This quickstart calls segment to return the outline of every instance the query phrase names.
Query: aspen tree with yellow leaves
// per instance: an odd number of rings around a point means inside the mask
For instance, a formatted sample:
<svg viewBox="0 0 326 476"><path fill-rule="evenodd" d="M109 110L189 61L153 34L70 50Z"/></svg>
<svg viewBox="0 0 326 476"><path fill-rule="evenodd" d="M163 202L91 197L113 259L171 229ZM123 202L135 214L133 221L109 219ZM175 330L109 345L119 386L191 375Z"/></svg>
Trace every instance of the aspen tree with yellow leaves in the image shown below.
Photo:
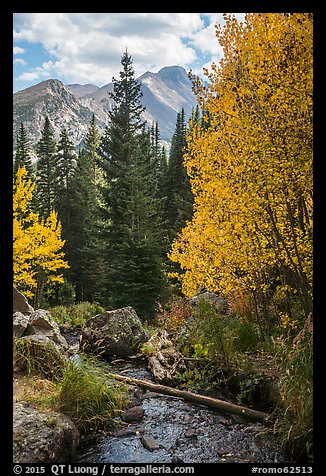
<svg viewBox="0 0 326 476"><path fill-rule="evenodd" d="M61 250L65 242L61 238L61 225L57 218L56 211L52 211L47 219L40 219L39 214L31 211L29 206L31 202L35 185L27 176L26 169L23 167L18 169L14 185L13 206L13 265L14 285L25 294L28 298L34 298L34 303L38 303L40 299L44 285L48 282L63 282L62 274L58 273L60 269L70 267L64 259L64 254Z"/></svg>
<svg viewBox="0 0 326 476"><path fill-rule="evenodd" d="M312 13L253 13L246 15L245 21L240 23L232 14L225 15L225 27L216 26L216 38L223 50L223 57L218 65L212 64L211 71L205 70L208 86L193 76L194 88L201 108L210 118L209 128L201 128L195 123L188 133L188 153L184 159L195 201L193 219L182 231L172 245L170 259L179 263L184 272L180 277L184 293L189 296L200 286L204 285L211 290L227 295L231 290L240 289L250 294L263 327L268 330L271 321L290 327L295 325L297 315L306 316L312 311L312 228L313 216L312 178L313 34Z"/></svg>

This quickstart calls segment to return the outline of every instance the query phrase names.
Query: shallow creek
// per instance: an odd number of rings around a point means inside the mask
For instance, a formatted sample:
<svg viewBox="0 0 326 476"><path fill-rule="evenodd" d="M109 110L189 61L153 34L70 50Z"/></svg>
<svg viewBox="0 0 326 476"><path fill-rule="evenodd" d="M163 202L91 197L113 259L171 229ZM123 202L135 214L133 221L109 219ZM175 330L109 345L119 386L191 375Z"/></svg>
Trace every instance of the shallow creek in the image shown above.
<svg viewBox="0 0 326 476"><path fill-rule="evenodd" d="M79 445L78 462L97 463L223 463L229 462L266 463L286 462L285 455L270 434L266 434L266 427L259 423L254 423L237 416L219 413L200 405L188 403L178 398L145 391L136 405L141 405L144 411L144 415L140 422L127 423L123 422L121 429L115 433L101 433L87 437ZM153 380L152 374L147 370L145 363L127 362L117 362L116 366L110 363L110 370L118 374L142 379ZM219 395L214 395L218 398L224 398ZM139 388L137 396L139 399Z"/></svg>

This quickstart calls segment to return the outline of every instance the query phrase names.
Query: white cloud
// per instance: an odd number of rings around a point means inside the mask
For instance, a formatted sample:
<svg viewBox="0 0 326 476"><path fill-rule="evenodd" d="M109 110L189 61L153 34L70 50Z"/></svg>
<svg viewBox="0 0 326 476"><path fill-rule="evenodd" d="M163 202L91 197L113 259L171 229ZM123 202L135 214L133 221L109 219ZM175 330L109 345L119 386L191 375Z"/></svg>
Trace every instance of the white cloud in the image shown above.
<svg viewBox="0 0 326 476"><path fill-rule="evenodd" d="M193 46L199 49L204 53L208 53L216 56L219 58L223 55L223 50L221 46L220 46L216 37L216 32L215 25L217 24L224 25L225 23L224 18L222 13L205 13L201 14L208 18L209 23L206 27L200 30L194 35L193 40ZM239 22L244 20L245 16L245 13L234 13L235 16Z"/></svg>
<svg viewBox="0 0 326 476"><path fill-rule="evenodd" d="M44 64L23 73L18 79L33 80L51 74L67 82L90 82L101 85L111 82L113 76L118 77L121 68L120 61L126 46L133 59L136 77L148 70L157 71L164 66L173 65L180 65L188 69L200 66L212 56L218 61L222 55L222 50L215 36L215 23L224 23L222 13L209 13L205 14L195 13L15 13L14 18L14 39L18 42L40 43L45 51L52 59L49 65ZM237 18L243 19L245 14L236 14ZM17 53L24 48L15 47Z"/></svg>
<svg viewBox="0 0 326 476"><path fill-rule="evenodd" d="M133 58L136 75L143 73L147 69L157 70L163 66L176 64L189 68L190 64L196 59L196 52L191 44L185 42L181 39L189 39L204 27L200 14L192 13L83 13L16 13L14 17L14 40L35 43L40 42L44 48L53 58L53 70L58 74L64 76L67 82L84 81L104 84L111 81L113 76L117 77L121 68L120 59L126 47ZM24 77L32 77L33 73L41 75L40 69L27 72Z"/></svg>
<svg viewBox="0 0 326 476"><path fill-rule="evenodd" d="M194 35L193 44L196 48L200 49L204 53L209 53L213 55L219 54L220 56L222 53L222 49L217 40L215 33L215 24L211 23L210 25L198 32Z"/></svg>
<svg viewBox="0 0 326 476"><path fill-rule="evenodd" d="M55 66L53 62L52 61L48 61L48 62L43 63L41 67L37 67L33 70L24 72L16 79L20 80L25 81L31 81L42 78L50 78L51 76L55 71Z"/></svg>
<svg viewBox="0 0 326 476"><path fill-rule="evenodd" d="M19 46L14 46L13 48L13 52L14 56L16 54L21 54L25 52L24 48L18 47Z"/></svg>
<svg viewBox="0 0 326 476"><path fill-rule="evenodd" d="M19 80L28 81L32 81L40 78L40 73L36 71L32 71L34 72L25 72L20 75L17 79Z"/></svg>
<svg viewBox="0 0 326 476"><path fill-rule="evenodd" d="M24 59L20 58L15 58L17 59L14 59L13 63L16 64L27 65L26 61Z"/></svg>

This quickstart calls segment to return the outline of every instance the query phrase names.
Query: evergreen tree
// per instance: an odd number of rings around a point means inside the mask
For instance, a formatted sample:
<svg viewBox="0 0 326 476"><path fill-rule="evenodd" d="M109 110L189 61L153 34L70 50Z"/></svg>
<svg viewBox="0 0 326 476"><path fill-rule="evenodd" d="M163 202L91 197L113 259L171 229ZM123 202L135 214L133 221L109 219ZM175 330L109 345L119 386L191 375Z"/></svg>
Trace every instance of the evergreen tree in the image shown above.
<svg viewBox="0 0 326 476"><path fill-rule="evenodd" d="M140 116L144 108L140 102L141 95L140 84L135 81L131 57L126 50L121 59L122 69L119 80L113 79L113 92L109 93L115 103L110 115L110 125L106 130L100 144L100 164L104 172L106 184L101 188L105 206L101 208L105 221L106 260L107 266L107 291L110 295L110 304L115 307L131 305L144 317L151 316L159 293L160 281L160 268L159 251L157 243L157 226L155 220L155 199L156 187L152 184L153 177L150 135L145 130L145 125Z"/></svg>
<svg viewBox="0 0 326 476"><path fill-rule="evenodd" d="M56 179L55 181L56 187L55 208L58 213L63 229L63 236L66 240L70 233L71 197L72 181L75 170L76 162L76 155L74 146L68 135L67 131L65 128L61 131L55 158L55 175Z"/></svg>
<svg viewBox="0 0 326 476"><path fill-rule="evenodd" d="M72 180L71 199L71 207L69 247L69 262L71 267L67 274L68 279L75 286L76 301L88 301L101 300L101 294L104 290L102 285L104 270L102 244L99 234L99 225L96 213L96 191L93 181L94 164L89 160L89 156L85 149L81 149L78 156L76 170Z"/></svg>
<svg viewBox="0 0 326 476"><path fill-rule="evenodd" d="M17 138L16 149L14 164L14 176L16 176L18 169L24 167L26 171L26 178L33 179L33 171L31 157L31 147L25 129L24 124L21 122Z"/></svg>
<svg viewBox="0 0 326 476"><path fill-rule="evenodd" d="M70 282L75 286L76 301L86 301L102 300L104 267L103 260L103 246L99 230L103 228L98 211L99 203L98 184L101 180L101 171L97 165L98 157L98 148L100 141L100 136L96 124L95 116L93 114L82 148L79 152L75 171L72 183L72 196L70 224L71 230L69 242L69 258L71 266L68 275Z"/></svg>
<svg viewBox="0 0 326 476"><path fill-rule="evenodd" d="M159 140L160 136L159 131L158 122L153 122L152 125L150 133L151 145L152 149L152 153L155 158L159 159L160 153L160 147Z"/></svg>
<svg viewBox="0 0 326 476"><path fill-rule="evenodd" d="M201 125L201 114L200 109L198 103L195 108L192 108L191 120L193 124Z"/></svg>
<svg viewBox="0 0 326 476"><path fill-rule="evenodd" d="M159 167L160 173L159 172L160 177L160 181L164 182L166 180L168 172L168 162L166 150L165 146L163 146L161 151L160 154L160 169Z"/></svg>
<svg viewBox="0 0 326 476"><path fill-rule="evenodd" d="M37 187L36 189L39 212L42 217L48 217L54 205L56 181L55 164L56 144L53 137L53 133L50 122L48 117L46 115L41 138L37 145L37 151L38 159L36 169L36 181Z"/></svg>
<svg viewBox="0 0 326 476"><path fill-rule="evenodd" d="M183 164L183 157L185 153L187 144L186 141L186 129L184 109L177 115L176 127L172 139L168 166L167 187L166 214L168 226L168 237L170 244L176 235L184 226L187 220L191 219L193 199L190 187L189 179Z"/></svg>
<svg viewBox="0 0 326 476"><path fill-rule="evenodd" d="M74 146L68 135L68 131L64 128L60 133L59 140L57 144L55 158L55 191L54 206L62 225L62 236L65 241L64 251L70 264L74 252L76 235L75 237L76 230L72 230L73 185L73 181L76 165L76 155ZM70 269L64 274L67 280L70 273ZM55 291L58 299L60 290L58 287Z"/></svg>
<svg viewBox="0 0 326 476"><path fill-rule="evenodd" d="M98 160L99 156L98 153L98 149L100 142L100 135L97 128L95 114L93 114L91 119L89 128L87 132L86 139L85 137L83 148L84 154L86 154L91 168L90 170L91 174L90 181L95 188L98 182L100 172L98 166Z"/></svg>

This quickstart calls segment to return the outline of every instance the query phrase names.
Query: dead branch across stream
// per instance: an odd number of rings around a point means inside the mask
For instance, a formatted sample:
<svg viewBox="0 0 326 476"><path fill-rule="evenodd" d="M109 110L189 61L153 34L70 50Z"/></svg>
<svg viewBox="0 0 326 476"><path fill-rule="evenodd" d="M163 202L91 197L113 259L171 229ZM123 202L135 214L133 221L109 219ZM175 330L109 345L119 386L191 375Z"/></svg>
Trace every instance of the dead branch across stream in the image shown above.
<svg viewBox="0 0 326 476"><path fill-rule="evenodd" d="M147 380L122 376L117 374L109 373L109 376L114 379L120 381L130 384L135 385L151 390L151 391L181 398L187 401L204 405L213 409L240 415L249 419L267 424L271 419L271 415L260 411L257 411L247 407L234 404L218 399L197 394L192 392L173 388L152 382Z"/></svg>

